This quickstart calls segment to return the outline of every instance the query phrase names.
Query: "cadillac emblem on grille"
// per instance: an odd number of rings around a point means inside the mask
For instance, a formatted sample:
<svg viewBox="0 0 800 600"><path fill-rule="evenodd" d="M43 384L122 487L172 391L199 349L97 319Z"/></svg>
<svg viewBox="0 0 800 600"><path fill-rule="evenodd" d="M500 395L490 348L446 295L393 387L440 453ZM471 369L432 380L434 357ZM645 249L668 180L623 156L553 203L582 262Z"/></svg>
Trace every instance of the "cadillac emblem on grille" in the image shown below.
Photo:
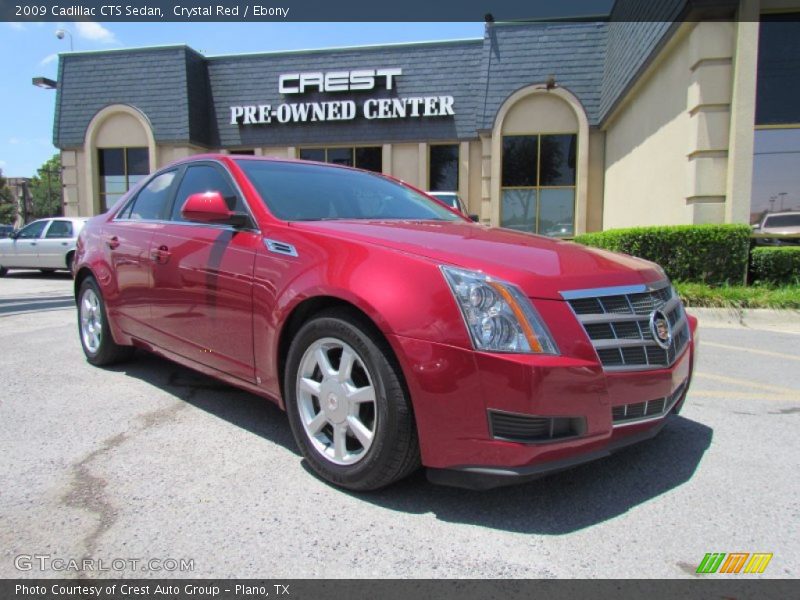
<svg viewBox="0 0 800 600"><path fill-rule="evenodd" d="M655 310L650 314L649 325L654 340L662 349L668 349L672 340L672 329L669 321L664 313L659 310Z"/></svg>

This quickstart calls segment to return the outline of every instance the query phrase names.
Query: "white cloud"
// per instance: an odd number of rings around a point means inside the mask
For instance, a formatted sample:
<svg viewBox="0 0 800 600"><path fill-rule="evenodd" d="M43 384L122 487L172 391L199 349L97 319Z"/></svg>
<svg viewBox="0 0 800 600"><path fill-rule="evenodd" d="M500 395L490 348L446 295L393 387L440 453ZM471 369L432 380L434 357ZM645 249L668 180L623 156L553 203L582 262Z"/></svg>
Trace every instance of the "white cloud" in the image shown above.
<svg viewBox="0 0 800 600"><path fill-rule="evenodd" d="M4 160L0 160L0 169L1 169L7 166L7 162Z"/></svg>
<svg viewBox="0 0 800 600"><path fill-rule="evenodd" d="M99 23L95 22L75 22L75 28L79 36L84 39L109 44L118 43L114 33Z"/></svg>
<svg viewBox="0 0 800 600"><path fill-rule="evenodd" d="M57 53L53 53L48 55L41 60L39 64L42 66L49 64L57 60L58 59L58 55Z"/></svg>
<svg viewBox="0 0 800 600"><path fill-rule="evenodd" d="M9 137L8 143L11 145L16 145L20 143L20 141L19 139L15 137L11 137L10 139Z"/></svg>
<svg viewBox="0 0 800 600"><path fill-rule="evenodd" d="M21 31L25 31L25 27L22 23L18 22L8 22L7 25L13 29Z"/></svg>

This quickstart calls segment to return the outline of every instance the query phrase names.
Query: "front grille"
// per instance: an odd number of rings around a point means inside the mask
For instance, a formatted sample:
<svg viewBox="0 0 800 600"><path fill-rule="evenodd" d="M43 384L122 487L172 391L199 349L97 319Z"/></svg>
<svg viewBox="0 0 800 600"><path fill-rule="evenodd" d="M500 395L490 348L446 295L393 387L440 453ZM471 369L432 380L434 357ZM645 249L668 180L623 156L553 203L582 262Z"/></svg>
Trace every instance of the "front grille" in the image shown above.
<svg viewBox="0 0 800 600"><path fill-rule="evenodd" d="M637 286L563 292L562 296L566 299L589 337L605 370L637 370L670 367L684 350L690 339L688 322L682 303L667 280L650 286ZM672 327L672 339L668 348L664 349L657 344L650 329L650 317L655 310L662 311Z"/></svg>
<svg viewBox="0 0 800 600"><path fill-rule="evenodd" d="M546 442L581 436L585 431L585 422L584 418L560 417L547 417L509 413L490 410L488 414L491 436L498 439L528 443Z"/></svg>
<svg viewBox="0 0 800 600"><path fill-rule="evenodd" d="M612 408L612 419L615 426L662 417L669 413L675 405L680 399L686 387L686 382L684 382L669 396L649 401L616 406Z"/></svg>

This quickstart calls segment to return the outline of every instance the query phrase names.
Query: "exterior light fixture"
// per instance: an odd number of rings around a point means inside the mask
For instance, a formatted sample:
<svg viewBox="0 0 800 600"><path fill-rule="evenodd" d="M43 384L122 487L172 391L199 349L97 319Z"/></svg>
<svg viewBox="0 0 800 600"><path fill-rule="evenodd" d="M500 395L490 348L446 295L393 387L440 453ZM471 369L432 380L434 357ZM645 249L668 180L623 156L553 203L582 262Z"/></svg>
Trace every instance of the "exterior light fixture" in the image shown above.
<svg viewBox="0 0 800 600"><path fill-rule="evenodd" d="M57 89L57 81L53 80L46 77L38 76L40 77L32 77L32 85L45 89Z"/></svg>

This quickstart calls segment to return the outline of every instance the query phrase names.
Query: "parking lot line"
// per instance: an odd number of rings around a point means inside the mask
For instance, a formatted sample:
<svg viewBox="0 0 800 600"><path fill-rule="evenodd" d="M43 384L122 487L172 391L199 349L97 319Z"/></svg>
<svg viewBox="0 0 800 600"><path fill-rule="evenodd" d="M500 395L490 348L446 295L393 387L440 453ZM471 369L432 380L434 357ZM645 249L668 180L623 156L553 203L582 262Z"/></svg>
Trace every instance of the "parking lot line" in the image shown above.
<svg viewBox="0 0 800 600"><path fill-rule="evenodd" d="M750 392L722 391L718 390L690 390L689 395L696 398L719 398L749 400L772 400L796 402L800 400L800 391L793 395L769 393L772 394L767 398L764 393Z"/></svg>
<svg viewBox="0 0 800 600"><path fill-rule="evenodd" d="M755 349L748 347L735 346L702 340L701 343L702 346L714 347L724 349L740 351L785 359L789 360L800 361L800 356L764 350Z"/></svg>
<svg viewBox="0 0 800 600"><path fill-rule="evenodd" d="M696 371L694 377L726 383L736 386L743 386L774 393L783 396L798 396L800 390L757 382L750 380L731 377L704 372Z"/></svg>

